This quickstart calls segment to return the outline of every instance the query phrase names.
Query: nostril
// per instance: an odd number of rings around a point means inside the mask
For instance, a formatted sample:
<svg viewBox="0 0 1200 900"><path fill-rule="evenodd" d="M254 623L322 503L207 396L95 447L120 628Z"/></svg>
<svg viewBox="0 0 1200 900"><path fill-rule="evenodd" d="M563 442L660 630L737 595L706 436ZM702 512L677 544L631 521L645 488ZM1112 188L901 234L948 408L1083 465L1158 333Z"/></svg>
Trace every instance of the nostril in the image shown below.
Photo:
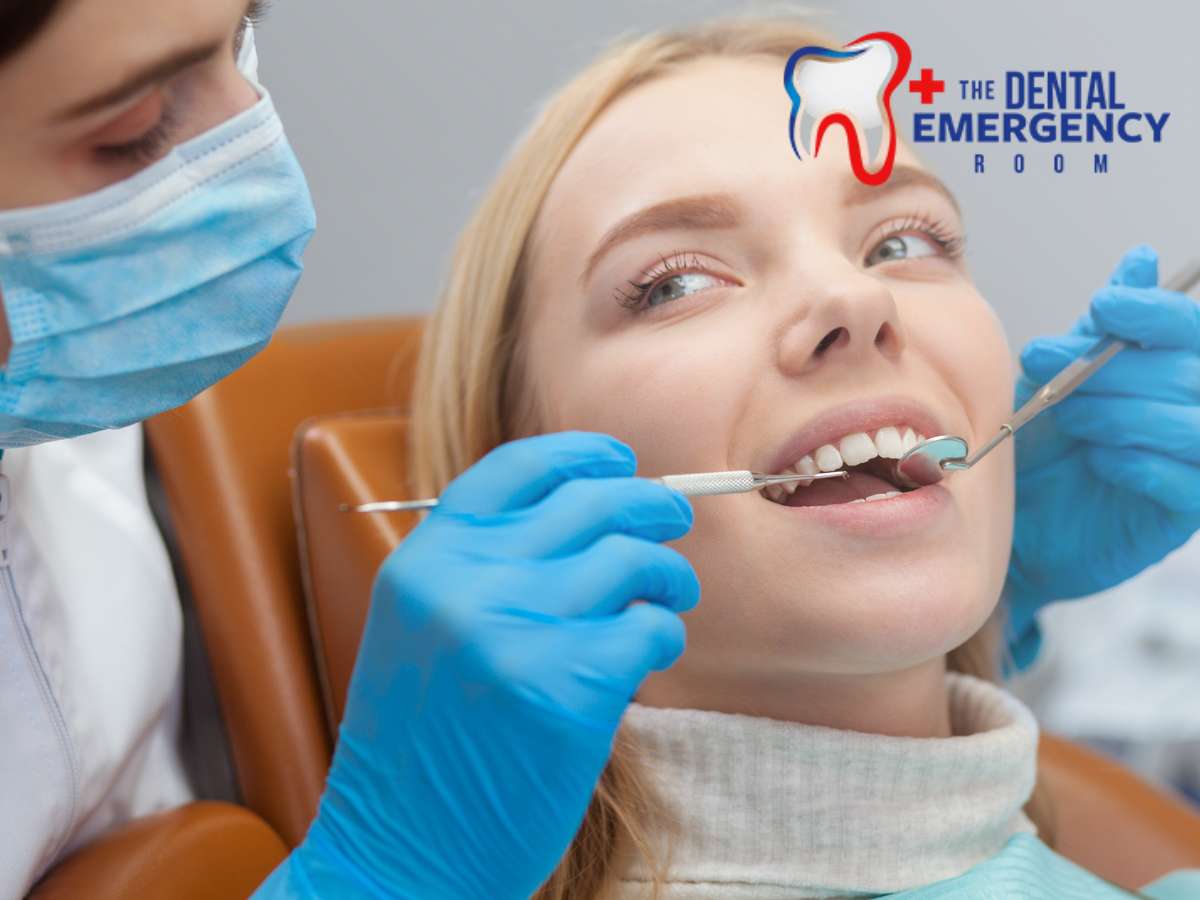
<svg viewBox="0 0 1200 900"><path fill-rule="evenodd" d="M900 345L899 335L890 323L884 322L879 329L876 335L874 342L876 347L887 353L894 354L899 351Z"/></svg>
<svg viewBox="0 0 1200 900"><path fill-rule="evenodd" d="M846 330L842 327L838 327L829 332L821 341L815 349L815 354L820 355L836 343L838 342Z"/></svg>

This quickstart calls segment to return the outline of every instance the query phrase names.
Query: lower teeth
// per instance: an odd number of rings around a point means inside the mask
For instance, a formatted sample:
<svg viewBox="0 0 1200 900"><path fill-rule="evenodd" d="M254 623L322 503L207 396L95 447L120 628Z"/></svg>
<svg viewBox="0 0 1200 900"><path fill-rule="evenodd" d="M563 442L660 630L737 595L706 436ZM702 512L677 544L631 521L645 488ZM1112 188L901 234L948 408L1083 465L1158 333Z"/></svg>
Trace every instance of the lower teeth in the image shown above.
<svg viewBox="0 0 1200 900"><path fill-rule="evenodd" d="M903 492L897 491L891 491L868 496L847 502L852 503L860 503L886 499L900 495Z"/></svg>

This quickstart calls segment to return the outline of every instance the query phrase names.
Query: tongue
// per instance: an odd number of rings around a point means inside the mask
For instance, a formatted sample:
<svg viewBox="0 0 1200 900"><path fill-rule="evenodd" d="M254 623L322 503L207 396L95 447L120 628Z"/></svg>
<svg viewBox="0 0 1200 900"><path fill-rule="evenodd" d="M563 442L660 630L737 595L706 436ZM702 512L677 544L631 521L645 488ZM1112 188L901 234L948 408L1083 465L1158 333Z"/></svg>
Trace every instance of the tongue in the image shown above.
<svg viewBox="0 0 1200 900"><path fill-rule="evenodd" d="M826 479L814 481L809 487L798 486L784 504L790 506L816 506L840 504L876 494L897 490L893 484L882 478L864 471L852 469L848 479Z"/></svg>

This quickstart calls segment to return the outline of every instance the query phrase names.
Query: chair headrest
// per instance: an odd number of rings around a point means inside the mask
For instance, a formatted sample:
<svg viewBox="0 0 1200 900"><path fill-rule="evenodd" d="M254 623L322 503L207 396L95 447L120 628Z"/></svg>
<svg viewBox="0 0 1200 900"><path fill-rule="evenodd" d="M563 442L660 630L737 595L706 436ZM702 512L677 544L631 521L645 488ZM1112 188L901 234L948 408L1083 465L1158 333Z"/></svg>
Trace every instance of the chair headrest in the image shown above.
<svg viewBox="0 0 1200 900"><path fill-rule="evenodd" d="M340 505L407 497L405 482L407 417L394 409L314 418L300 426L293 447L293 503L300 541L300 559L315 653L330 727L336 733L368 609L374 576L386 556L419 521L418 513L356 513L339 511Z"/></svg>

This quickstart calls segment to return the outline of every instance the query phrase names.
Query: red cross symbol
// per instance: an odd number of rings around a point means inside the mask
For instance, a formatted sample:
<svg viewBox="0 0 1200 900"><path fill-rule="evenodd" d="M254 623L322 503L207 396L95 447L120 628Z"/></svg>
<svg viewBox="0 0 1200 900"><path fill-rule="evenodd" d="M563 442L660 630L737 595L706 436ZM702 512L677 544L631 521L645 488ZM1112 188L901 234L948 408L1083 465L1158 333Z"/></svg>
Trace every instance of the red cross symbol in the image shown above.
<svg viewBox="0 0 1200 900"><path fill-rule="evenodd" d="M929 104L933 102L933 95L945 91L944 80L934 80L932 68L922 68L920 80L909 80L909 90L913 93L919 93L921 97L920 104Z"/></svg>

